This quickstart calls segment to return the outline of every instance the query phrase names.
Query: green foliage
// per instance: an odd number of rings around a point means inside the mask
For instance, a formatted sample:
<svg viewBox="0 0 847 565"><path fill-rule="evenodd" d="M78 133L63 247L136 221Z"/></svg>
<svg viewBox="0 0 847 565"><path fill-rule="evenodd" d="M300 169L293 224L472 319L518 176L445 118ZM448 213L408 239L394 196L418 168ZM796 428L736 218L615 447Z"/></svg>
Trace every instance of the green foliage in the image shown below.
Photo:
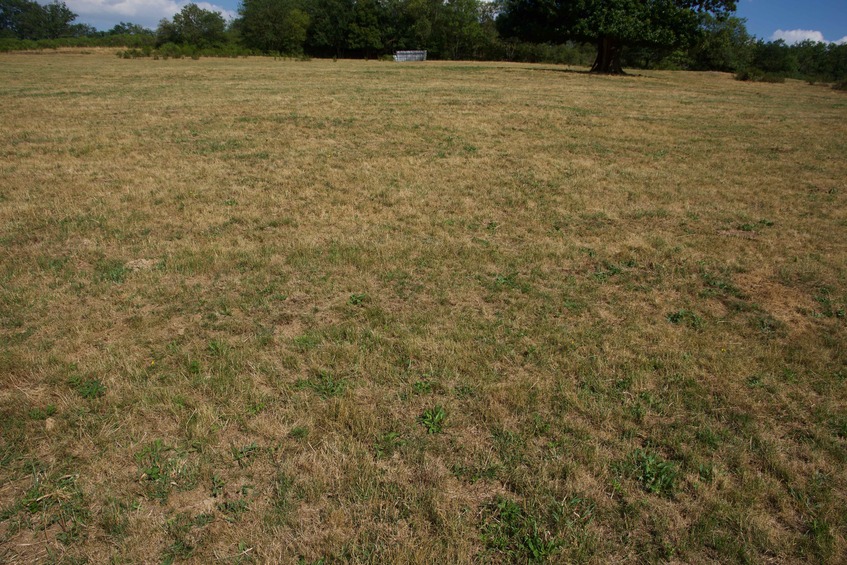
<svg viewBox="0 0 847 565"><path fill-rule="evenodd" d="M291 429L289 433L290 437L297 440L304 439L309 435L309 431L307 427L298 426Z"/></svg>
<svg viewBox="0 0 847 565"><path fill-rule="evenodd" d="M746 68L736 73L735 78L740 81L760 82L771 83L785 83L785 76L769 73L756 68Z"/></svg>
<svg viewBox="0 0 847 565"><path fill-rule="evenodd" d="M443 430L444 422L446 418L446 413L442 407L438 405L430 409L425 410L419 417L418 420L424 427L427 431L428 434L432 434L439 433Z"/></svg>
<svg viewBox="0 0 847 565"><path fill-rule="evenodd" d="M53 39L73 36L88 31L87 27L81 28L71 24L78 17L65 3L55 0L47 5L28 0L0 0L0 37L11 37L30 40Z"/></svg>
<svg viewBox="0 0 847 565"><path fill-rule="evenodd" d="M483 508L483 523L481 529L482 540L488 552L501 555L511 562L540 562L550 558L562 544L561 540L546 530L539 519L526 511L517 503L504 497L498 497Z"/></svg>
<svg viewBox="0 0 847 565"><path fill-rule="evenodd" d="M672 323L678 325L686 325L694 329L701 329L703 326L703 322L702 318L692 311L684 309L680 309L667 315L667 319Z"/></svg>
<svg viewBox="0 0 847 565"><path fill-rule="evenodd" d="M239 9L240 17L238 25L243 42L247 47L267 52L276 52L290 55L302 53L310 22L310 16L302 10L297 0L243 0Z"/></svg>
<svg viewBox="0 0 847 565"><path fill-rule="evenodd" d="M119 260L102 260L97 263L96 268L99 280L114 283L123 283L128 272L124 262Z"/></svg>
<svg viewBox="0 0 847 565"><path fill-rule="evenodd" d="M362 305L367 299L367 295L363 293L354 293L349 297L348 302L350 305L357 306Z"/></svg>
<svg viewBox="0 0 847 565"><path fill-rule="evenodd" d="M374 448L377 458L383 458L390 457L396 450L405 445L406 442L401 437L399 433L395 432L389 432L383 435L374 443Z"/></svg>
<svg viewBox="0 0 847 565"><path fill-rule="evenodd" d="M97 398L105 394L106 387L97 379L88 379L78 375L72 375L68 380L68 384L81 396L86 399L92 399Z"/></svg>
<svg viewBox="0 0 847 565"><path fill-rule="evenodd" d="M694 1L680 0L661 2L634 2L627 0L588 0L564 2L554 2L550 0L505 0L504 10L498 20L498 26L503 36L524 38L536 41L560 42L566 39L574 39L597 42L598 52L593 70L601 72L620 72L621 47L625 45L670 48L692 45L700 34L700 13L709 13L722 18L735 9L735 0L712 0Z"/></svg>
<svg viewBox="0 0 847 565"><path fill-rule="evenodd" d="M9 506L4 505L0 518L0 523L5 522L14 516L18 518L11 523L36 523L38 529L43 530L42 536L46 536L49 530L53 530L56 540L67 546L86 537L86 527L89 521L90 513L83 492L77 483L79 477L75 474L45 474L33 467L30 485L22 495Z"/></svg>
<svg viewBox="0 0 847 565"><path fill-rule="evenodd" d="M664 460L657 454L639 449L633 452L623 466L627 475L639 481L644 489L650 493L671 496L674 492L679 474L679 469L675 464Z"/></svg>
<svg viewBox="0 0 847 565"><path fill-rule="evenodd" d="M156 33L158 46L169 43L189 45L202 48L223 44L226 40L226 22L221 13L203 9L196 4L190 3L182 8L180 12L175 14L172 21L165 19L161 21Z"/></svg>
<svg viewBox="0 0 847 565"><path fill-rule="evenodd" d="M307 388L312 390L323 398L327 398L342 395L346 387L346 381L335 377L330 373L326 371L320 371L314 378L307 380L300 379L296 382L296 386L302 389Z"/></svg>
<svg viewBox="0 0 847 565"><path fill-rule="evenodd" d="M139 469L142 483L148 496L163 502L167 500L172 488L186 489L195 486L197 479L197 469L183 453L157 439L145 445L134 456Z"/></svg>
<svg viewBox="0 0 847 565"><path fill-rule="evenodd" d="M691 68L697 70L711 70L733 72L749 66L755 47L754 38L746 31L745 20L733 17L723 19L717 18L710 14L706 13L701 15L701 39L690 49Z"/></svg>
<svg viewBox="0 0 847 565"><path fill-rule="evenodd" d="M254 442L249 443L251 444L238 448L233 447L232 451L234 460L237 462L240 467L245 467L248 461L259 449L258 445Z"/></svg>
<svg viewBox="0 0 847 565"><path fill-rule="evenodd" d="M43 420L56 414L57 410L56 406L53 404L49 404L44 408L34 408L30 410L29 415L31 419L38 420Z"/></svg>

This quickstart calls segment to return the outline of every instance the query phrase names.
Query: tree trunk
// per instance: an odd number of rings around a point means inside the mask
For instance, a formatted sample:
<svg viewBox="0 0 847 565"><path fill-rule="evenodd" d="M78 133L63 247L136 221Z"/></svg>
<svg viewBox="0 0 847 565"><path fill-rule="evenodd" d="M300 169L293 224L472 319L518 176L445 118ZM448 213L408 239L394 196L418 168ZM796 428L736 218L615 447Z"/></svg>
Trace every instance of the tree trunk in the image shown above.
<svg viewBox="0 0 847 565"><path fill-rule="evenodd" d="M603 37L598 40L597 51L597 56L591 70L592 73L616 74L625 74L621 66L620 59L622 46L614 39L607 37Z"/></svg>

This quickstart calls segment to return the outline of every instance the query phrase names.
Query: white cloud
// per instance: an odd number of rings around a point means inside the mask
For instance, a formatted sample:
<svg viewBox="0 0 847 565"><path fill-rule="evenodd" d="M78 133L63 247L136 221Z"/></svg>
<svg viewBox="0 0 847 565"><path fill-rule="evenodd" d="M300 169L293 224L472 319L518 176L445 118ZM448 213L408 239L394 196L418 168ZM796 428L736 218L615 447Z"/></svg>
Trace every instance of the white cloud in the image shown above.
<svg viewBox="0 0 847 565"><path fill-rule="evenodd" d="M102 29L113 25L119 21L125 21L155 28L160 20L164 18L171 18L186 5L189 1L161 0L66 0L65 2L71 10L79 15L78 22L90 22ZM237 15L235 12L207 2L196 2L198 6L204 9L221 13L225 19L232 19Z"/></svg>
<svg viewBox="0 0 847 565"><path fill-rule="evenodd" d="M840 39L835 41L836 44L841 45L847 44L847 36L845 36Z"/></svg>
<svg viewBox="0 0 847 565"><path fill-rule="evenodd" d="M820 31L812 30L794 29L796 30L786 30L778 29L772 34L771 39L772 41L781 40L788 44L793 44L808 40L815 42L827 42Z"/></svg>

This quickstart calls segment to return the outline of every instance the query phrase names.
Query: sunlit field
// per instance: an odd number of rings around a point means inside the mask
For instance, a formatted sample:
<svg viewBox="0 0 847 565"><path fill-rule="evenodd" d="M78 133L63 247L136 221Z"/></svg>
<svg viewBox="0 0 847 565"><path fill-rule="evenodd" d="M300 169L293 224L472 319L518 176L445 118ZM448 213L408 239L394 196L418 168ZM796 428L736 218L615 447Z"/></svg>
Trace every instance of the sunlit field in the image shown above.
<svg viewBox="0 0 847 565"><path fill-rule="evenodd" d="M111 51L0 55L0 562L243 563L801 562L843 563L847 546L847 95L821 85L742 83L725 74L645 71L625 77L592 76L580 68L523 64L245 59L121 60Z"/></svg>

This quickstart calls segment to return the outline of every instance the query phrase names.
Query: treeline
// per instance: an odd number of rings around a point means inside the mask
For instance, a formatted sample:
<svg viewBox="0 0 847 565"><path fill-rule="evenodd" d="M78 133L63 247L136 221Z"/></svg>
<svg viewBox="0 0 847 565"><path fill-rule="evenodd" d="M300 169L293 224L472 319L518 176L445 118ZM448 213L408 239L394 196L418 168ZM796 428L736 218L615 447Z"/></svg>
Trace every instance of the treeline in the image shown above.
<svg viewBox="0 0 847 565"><path fill-rule="evenodd" d="M840 44L805 41L790 45L781 40L767 42L754 37L747 32L744 20L734 17L730 17L722 21L706 14L701 16L701 34L698 40L687 48L668 51L631 48L624 51L624 59L628 67L733 72L741 79L774 80L793 78L811 81L836 82L847 80L847 44Z"/></svg>
<svg viewBox="0 0 847 565"><path fill-rule="evenodd" d="M139 47L155 45L155 35L153 31L136 24L122 22L107 31L99 31L90 25L75 22L78 16L63 2L56 0L48 4L43 5L31 0L0 0L0 51L22 50L67 47L93 47L97 46L110 47Z"/></svg>
<svg viewBox="0 0 847 565"><path fill-rule="evenodd" d="M597 51L594 45L571 42L558 44L522 42L503 33L501 3L478 0L242 0L237 19L227 22L222 15L190 3L172 18L162 20L155 31L130 23L121 23L106 32L75 22L77 16L60 0L44 5L30 0L0 0L0 50L107 46L132 48L124 54L135 56L160 55L173 57L209 55L232 56L259 54L295 56L376 58L388 56L397 50L426 49L432 59L497 60L590 65ZM749 35L742 19L732 17L721 19L703 13L697 40L672 50L646 47L624 47L622 58L624 65L633 68L713 70L737 73L740 78L765 79L799 78L816 81L847 81L847 45L806 42L790 45L781 41L767 42Z"/></svg>

